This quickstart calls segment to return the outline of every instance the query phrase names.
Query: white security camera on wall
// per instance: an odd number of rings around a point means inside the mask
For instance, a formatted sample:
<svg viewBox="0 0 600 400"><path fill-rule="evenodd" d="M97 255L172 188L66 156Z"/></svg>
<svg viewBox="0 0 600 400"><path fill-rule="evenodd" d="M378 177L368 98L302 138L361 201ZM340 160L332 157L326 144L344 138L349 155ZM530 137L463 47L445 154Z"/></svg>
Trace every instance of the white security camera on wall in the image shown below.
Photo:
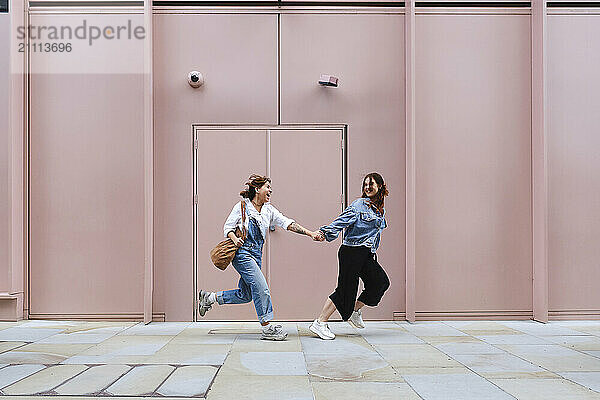
<svg viewBox="0 0 600 400"><path fill-rule="evenodd" d="M200 72L196 71L191 71L188 75L188 84L194 88L198 88L204 84L204 78L202 74Z"/></svg>

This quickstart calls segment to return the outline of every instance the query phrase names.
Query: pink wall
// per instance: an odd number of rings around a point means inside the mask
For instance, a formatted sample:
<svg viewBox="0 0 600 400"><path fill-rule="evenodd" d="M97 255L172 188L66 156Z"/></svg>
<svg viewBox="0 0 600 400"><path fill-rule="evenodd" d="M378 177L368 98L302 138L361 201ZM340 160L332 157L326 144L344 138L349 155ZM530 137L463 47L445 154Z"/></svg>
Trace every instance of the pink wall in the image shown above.
<svg viewBox="0 0 600 400"><path fill-rule="evenodd" d="M10 290L9 271L9 253L8 249L9 243L9 172L9 156L8 152L9 138L9 76L10 67L9 60L10 34L9 28L10 24L10 19L9 14L0 14L0 292L5 292Z"/></svg>
<svg viewBox="0 0 600 400"><path fill-rule="evenodd" d="M155 311L167 313L167 319L190 319L190 309L192 245L190 128L192 123L277 124L278 117L277 70L277 15L157 15L155 19L156 148L155 205L156 230L155 267ZM393 194L388 204L390 228L386 231L380 259L387 267L394 285L382 306L373 312L372 318L391 318L393 311L403 311L403 219L404 209L403 180L403 52L402 47L403 25L401 16L283 15L281 19L281 123L349 123L349 197L356 197L362 175L378 169L387 179ZM188 71L198 68L206 76L206 85L195 92L184 81ZM316 82L321 73L337 74L341 79L340 88L330 90L319 87ZM371 56L360 62L355 55L362 52ZM383 147L394 150L376 157Z"/></svg>
<svg viewBox="0 0 600 400"><path fill-rule="evenodd" d="M386 178L391 194L387 203L389 228L384 232L379 258L393 284L379 308L367 311L366 318L387 319L405 312L404 228L404 20L400 14L303 14L155 14L154 72L155 106L154 313L164 313L167 320L191 320L193 315L192 124L246 124L333 123L348 124L348 180L350 201L359 193L358 186L364 174L378 169ZM417 257L416 298L417 318L443 318L448 316L525 317L531 315L531 78L530 15L456 15L418 15L416 22ZM142 316L144 261L142 75L134 71L100 74L122 60L134 60L142 71L141 52L115 54L103 47L100 59L85 57L33 60L31 130L31 312L36 316L79 314ZM548 45L549 233L550 317L577 315L566 310L600 310L600 296L592 283L599 281L597 262L598 213L597 141L598 112L599 16L549 16ZM194 91L186 82L187 73L195 68L204 74L207 84ZM315 84L321 72L340 76L339 88L321 88ZM0 185L0 221L7 218L6 185ZM6 260L7 237L0 231L0 260ZM0 268L0 291L9 289L4 266ZM0 122L6 100L0 75ZM0 172L8 164L0 147Z"/></svg>
<svg viewBox="0 0 600 400"><path fill-rule="evenodd" d="M442 318L448 312L482 312L490 316L513 316L515 311L520 311L520 316L532 314L531 265L531 105L530 17L507 15L494 16L418 15L416 21L416 317Z"/></svg>
<svg viewBox="0 0 600 400"><path fill-rule="evenodd" d="M143 310L144 247L143 148L143 86L142 63L141 41L129 43L134 49L124 59L121 51L128 45L109 47L98 43L88 47L75 42L73 53L59 56L39 53L32 57L30 157L31 169L30 212L30 315L37 318L79 316L113 318L140 318ZM98 16L36 16L31 20L38 24L58 25L82 18L97 24L107 22ZM120 16L106 17L114 23ZM97 58L86 57L86 51ZM95 73L99 67L105 73ZM99 65L98 59L108 60Z"/></svg>
<svg viewBox="0 0 600 400"><path fill-rule="evenodd" d="M596 310L596 316L600 307L600 290L598 290L600 249L598 242L600 235L600 129L600 80L597 75L600 68L600 15L550 15L548 19L548 154L549 203L549 308L551 317L582 317L590 310Z"/></svg>
<svg viewBox="0 0 600 400"><path fill-rule="evenodd" d="M281 123L348 123L348 198L350 202L359 195L362 178L369 172L378 171L383 175L391 193L386 203L388 227L383 234L378 259L389 275L391 286L378 308L365 310L366 318L391 319L394 312L404 312L404 257L404 45L404 21L401 15L281 15ZM322 73L337 75L341 83L337 89L324 89L314 84Z"/></svg>
<svg viewBox="0 0 600 400"><path fill-rule="evenodd" d="M156 15L155 20L155 58L154 71L155 93L155 256L154 312L165 312L167 320L191 320L193 315L193 282L192 123L277 124L277 15ZM188 72L197 69L204 74L207 83L195 91L187 83ZM227 160L214 160L227 169Z"/></svg>

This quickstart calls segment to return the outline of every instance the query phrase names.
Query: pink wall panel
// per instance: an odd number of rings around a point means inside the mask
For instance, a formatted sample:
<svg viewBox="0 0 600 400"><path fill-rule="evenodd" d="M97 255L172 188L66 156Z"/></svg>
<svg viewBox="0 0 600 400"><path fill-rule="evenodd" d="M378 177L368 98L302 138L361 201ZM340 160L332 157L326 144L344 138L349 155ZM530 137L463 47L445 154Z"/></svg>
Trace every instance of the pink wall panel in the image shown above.
<svg viewBox="0 0 600 400"><path fill-rule="evenodd" d="M530 16L482 16L417 16L416 25L416 292L417 318L420 312L477 311L530 311L532 307L531 264L531 136L530 131L531 97Z"/></svg>
<svg viewBox="0 0 600 400"><path fill-rule="evenodd" d="M281 123L348 123L348 180L350 201L359 195L362 179L368 172L379 171L386 180L391 194L386 204L389 228L383 233L381 248L378 253L380 262L389 274L392 285L379 307L368 311L367 318L391 319L394 311L404 312L405 295L404 228L404 35L403 16L397 15L281 15ZM317 84L320 74L333 74L340 78L339 88L321 87Z"/></svg>
<svg viewBox="0 0 600 400"><path fill-rule="evenodd" d="M155 195L154 312L166 312L166 320L189 320L193 286L193 268L192 171L191 124L196 123L277 123L277 15L156 15L155 20L154 72L155 94ZM187 83L187 73L196 68L205 75L206 85L194 91Z"/></svg>
<svg viewBox="0 0 600 400"><path fill-rule="evenodd" d="M244 184L251 173L266 175L267 161L266 130L199 130L197 159L198 183L197 191L199 199L197 208L198 212L197 237L198 242L197 285L198 290L220 291L237 288L240 276L231 265L224 271L219 270L211 263L209 255L210 251L219 241L223 240L223 225L235 203L241 200L239 192L245 188ZM245 305L216 306L201 320L247 320L256 321L256 315L252 302ZM189 310L188 319L192 320L194 315L192 310L193 302L189 299L186 306ZM245 159L245 162L227 162L240 159ZM195 294L190 290L188 298ZM265 269L263 260L263 274Z"/></svg>
<svg viewBox="0 0 600 400"><path fill-rule="evenodd" d="M0 292L10 290L9 271L9 226L8 222L9 214L9 159L8 148L10 136L9 135L9 123L8 119L9 113L9 76L10 66L9 61L10 37L10 18L8 14L0 14Z"/></svg>
<svg viewBox="0 0 600 400"><path fill-rule="evenodd" d="M600 15L548 16L548 131L549 227L549 311L559 316L569 310L600 310L600 290L598 290L600 249L598 242L600 235L600 141L599 135L600 117L600 79L597 74L600 69Z"/></svg>
<svg viewBox="0 0 600 400"><path fill-rule="evenodd" d="M143 196L142 89L142 75L34 74L31 78L31 236L30 281L32 314L65 313L88 314L141 313L143 308L144 246Z"/></svg>

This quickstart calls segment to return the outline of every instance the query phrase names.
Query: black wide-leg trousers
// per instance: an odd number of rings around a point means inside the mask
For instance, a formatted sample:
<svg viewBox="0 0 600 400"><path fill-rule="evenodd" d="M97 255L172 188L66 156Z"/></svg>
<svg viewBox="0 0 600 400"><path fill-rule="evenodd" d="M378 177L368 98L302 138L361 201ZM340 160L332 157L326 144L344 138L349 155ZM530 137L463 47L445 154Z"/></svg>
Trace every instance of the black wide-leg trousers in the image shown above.
<svg viewBox="0 0 600 400"><path fill-rule="evenodd" d="M372 253L370 248L363 246L358 246L354 247L350 246L342 245L338 251L339 269L337 287L334 292L329 297L333 302L344 321L348 320L354 309L359 282L359 277L364 282L364 289L358 298L358 300L369 306L374 306L378 305L383 295L390 285L389 279L383 268L378 264L376 254Z"/></svg>

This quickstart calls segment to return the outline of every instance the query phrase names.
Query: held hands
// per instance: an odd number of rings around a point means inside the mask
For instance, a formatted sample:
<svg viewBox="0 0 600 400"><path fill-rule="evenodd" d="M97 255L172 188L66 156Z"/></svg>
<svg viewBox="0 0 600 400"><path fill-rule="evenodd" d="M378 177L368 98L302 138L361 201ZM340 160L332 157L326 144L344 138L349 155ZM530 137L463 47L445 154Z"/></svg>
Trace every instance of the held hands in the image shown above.
<svg viewBox="0 0 600 400"><path fill-rule="evenodd" d="M325 240L325 237L321 231L314 231L316 232L311 232L311 237L314 241L318 241L321 242Z"/></svg>

